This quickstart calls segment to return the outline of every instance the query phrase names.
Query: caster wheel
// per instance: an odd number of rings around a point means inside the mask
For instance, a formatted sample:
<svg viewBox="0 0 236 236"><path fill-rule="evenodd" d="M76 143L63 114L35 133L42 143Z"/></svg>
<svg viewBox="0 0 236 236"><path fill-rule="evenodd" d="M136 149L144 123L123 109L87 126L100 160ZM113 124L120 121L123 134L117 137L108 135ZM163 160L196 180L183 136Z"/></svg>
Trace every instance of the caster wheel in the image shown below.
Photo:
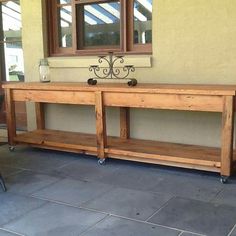
<svg viewBox="0 0 236 236"><path fill-rule="evenodd" d="M135 79L130 79L132 80L128 81L127 85L128 83L128 86L136 86L137 84L137 80Z"/></svg>
<svg viewBox="0 0 236 236"><path fill-rule="evenodd" d="M105 158L101 158L98 160L98 164L101 165L105 165Z"/></svg>
<svg viewBox="0 0 236 236"><path fill-rule="evenodd" d="M90 85L96 85L97 84L97 80L91 78L87 80L87 83Z"/></svg>
<svg viewBox="0 0 236 236"><path fill-rule="evenodd" d="M226 176L221 176L220 180L222 184L223 183L224 184L228 182L228 177Z"/></svg>
<svg viewBox="0 0 236 236"><path fill-rule="evenodd" d="M9 151L12 152L16 149L15 148L14 146L9 146Z"/></svg>

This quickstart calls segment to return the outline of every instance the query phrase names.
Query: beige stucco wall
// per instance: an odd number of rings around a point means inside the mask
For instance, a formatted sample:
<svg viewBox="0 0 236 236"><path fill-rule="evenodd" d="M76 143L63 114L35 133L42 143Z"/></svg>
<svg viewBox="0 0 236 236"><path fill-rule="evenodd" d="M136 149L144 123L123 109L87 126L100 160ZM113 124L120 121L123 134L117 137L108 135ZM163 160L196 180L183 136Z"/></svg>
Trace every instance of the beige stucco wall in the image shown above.
<svg viewBox="0 0 236 236"><path fill-rule="evenodd" d="M153 52L150 65L147 58L144 67L137 62L135 75L139 82L172 83L204 83L232 84L236 83L236 1L227 0L153 0ZM221 118L219 114L194 112L161 111L153 110L143 110L131 109L131 136L140 138L166 140L176 142L181 142L215 146L220 144L220 130ZM23 28L23 42L25 62L25 76L27 81L38 81L38 60L44 56L45 40L42 16L44 12L41 5L41 0L21 0ZM82 131L91 133L95 132L94 107L51 105L46 107L46 124L48 128L78 131ZM89 58L63 58L59 59L49 58L53 66L57 60L67 60L66 67L52 67L51 72L51 81L86 81L90 74L87 69L80 65L86 60L90 63L95 57ZM108 133L114 135L118 134L119 127L118 110L114 108L107 111L108 121ZM29 130L35 127L33 110L32 106L28 106L28 118ZM131 57L135 64L136 59ZM74 64L78 63L78 67Z"/></svg>

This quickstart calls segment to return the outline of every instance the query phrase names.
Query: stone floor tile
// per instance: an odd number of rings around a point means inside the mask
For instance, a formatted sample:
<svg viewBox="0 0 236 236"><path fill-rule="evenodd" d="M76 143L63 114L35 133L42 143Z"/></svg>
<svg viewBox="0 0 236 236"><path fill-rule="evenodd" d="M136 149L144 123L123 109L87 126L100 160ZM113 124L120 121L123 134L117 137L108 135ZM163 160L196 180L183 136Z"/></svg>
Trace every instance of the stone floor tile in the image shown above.
<svg viewBox="0 0 236 236"><path fill-rule="evenodd" d="M28 195L33 193L34 192L60 180L59 178L41 174L30 172L32 171L24 171L20 173L15 175L9 176L8 178L4 178L9 192L13 192Z"/></svg>
<svg viewBox="0 0 236 236"><path fill-rule="evenodd" d="M21 216L30 211L41 206L47 202L41 200L28 197L21 196L14 194L6 192L7 193L0 193L0 226L1 226L16 218Z"/></svg>
<svg viewBox="0 0 236 236"><path fill-rule="evenodd" d="M104 184L100 183L88 182L70 179L63 179L39 191L34 193L33 196L62 202L77 206L79 206L83 203L90 200L95 198L113 188L109 185Z"/></svg>
<svg viewBox="0 0 236 236"><path fill-rule="evenodd" d="M56 170L53 172L60 176L67 177L80 180L93 181L99 181L99 179L105 179L109 177L110 175L112 176L115 171L115 170L120 167L115 165L110 162L109 164L105 165L99 165L97 161L99 159L90 156L86 158L80 158L77 160L68 164L63 167Z"/></svg>
<svg viewBox="0 0 236 236"><path fill-rule="evenodd" d="M206 235L211 236L226 236L230 231L236 222L236 208L230 207L232 206L214 204L196 200L180 198L177 197L170 200L167 205L154 215L149 221L150 222L171 227L180 229L192 232Z"/></svg>
<svg viewBox="0 0 236 236"><path fill-rule="evenodd" d="M208 176L195 175L195 176L176 175L164 174L162 178L154 187L150 189L151 191L171 194L177 196L199 200L209 201L213 199L223 188L222 184L217 177L213 178L208 178Z"/></svg>
<svg viewBox="0 0 236 236"><path fill-rule="evenodd" d="M5 150L4 151L1 145L0 149L3 154L1 158L0 159L0 165L2 164L8 166L25 169L28 170L36 171L42 173L50 173L50 171L54 170L67 164L75 160L76 156L69 153L52 151L50 150L45 150L33 148L29 148L18 146L17 146L15 151L14 152L10 152Z"/></svg>
<svg viewBox="0 0 236 236"><path fill-rule="evenodd" d="M88 211L80 209L59 204L49 203L39 208L26 214L22 217L10 223L3 226L5 228L14 231L19 232L28 236L77 236L84 231L104 218L106 215L101 213L93 212Z"/></svg>
<svg viewBox="0 0 236 236"><path fill-rule="evenodd" d="M129 220L117 218L115 217L109 217L103 221L98 224L90 230L86 232L83 236L137 236L178 236L180 232L181 231L174 230L159 226Z"/></svg>
<svg viewBox="0 0 236 236"><path fill-rule="evenodd" d="M132 218L134 219L145 220L153 214L171 198L170 195L157 194L134 190L127 189L123 188L115 188L96 199L90 201L82 205L88 208L94 209L110 213L116 215Z"/></svg>
<svg viewBox="0 0 236 236"><path fill-rule="evenodd" d="M230 182L226 184L223 186L223 190L211 201L216 203L230 205L236 207L236 181L228 181Z"/></svg>
<svg viewBox="0 0 236 236"><path fill-rule="evenodd" d="M158 182L162 180L162 176L160 175L158 171L153 170L153 168L152 168L147 165L142 165L142 163L131 163L133 164L132 166L130 162L127 162L127 166L125 166L125 162L117 165L121 166L123 167L118 168L117 170L104 178L101 177L96 180L97 181L113 185L117 187L135 189L133 190L138 190L147 191L153 188ZM108 164L104 167L106 168L109 164Z"/></svg>

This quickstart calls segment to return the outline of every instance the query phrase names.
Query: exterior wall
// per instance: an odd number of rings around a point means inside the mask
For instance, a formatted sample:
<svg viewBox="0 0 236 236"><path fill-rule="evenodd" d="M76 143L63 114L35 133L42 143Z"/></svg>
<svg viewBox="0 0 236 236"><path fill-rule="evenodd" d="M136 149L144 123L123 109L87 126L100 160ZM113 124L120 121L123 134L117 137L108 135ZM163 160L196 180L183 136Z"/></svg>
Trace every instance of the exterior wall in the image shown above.
<svg viewBox="0 0 236 236"><path fill-rule="evenodd" d="M236 1L228 0L154 0L153 13L153 53L150 66L147 62L144 67L139 63L135 64L137 57L130 57L136 67L135 76L139 82L163 83L234 84L236 77ZM221 119L220 114L194 112L143 110L131 109L131 136L137 138L156 139L174 142L181 142L215 146L220 145L220 131ZM38 60L44 56L46 43L43 19L44 13L41 0L21 0L23 28L23 41L25 64L25 71L26 81L38 81ZM94 107L55 105L48 105L46 109L46 124L47 128L95 133ZM52 65L51 74L51 81L86 81L89 76L88 68L84 68L81 64L89 64L97 57L83 58L49 58ZM108 134L119 135L119 114L117 108L107 110L108 122ZM35 125L32 105L28 105L28 113L29 129L33 129ZM57 61L67 60L66 67L54 66ZM74 64L78 63L78 67Z"/></svg>

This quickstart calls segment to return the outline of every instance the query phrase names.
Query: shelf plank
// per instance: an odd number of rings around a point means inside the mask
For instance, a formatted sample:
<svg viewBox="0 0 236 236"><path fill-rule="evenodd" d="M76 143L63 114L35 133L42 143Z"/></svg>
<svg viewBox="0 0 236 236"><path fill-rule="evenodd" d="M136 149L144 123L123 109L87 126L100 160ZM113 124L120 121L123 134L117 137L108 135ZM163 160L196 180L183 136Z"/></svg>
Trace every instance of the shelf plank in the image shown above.
<svg viewBox="0 0 236 236"><path fill-rule="evenodd" d="M183 167L194 168L196 165L195 169L211 170L219 173L221 164L220 161L220 149L216 148L203 147L199 146L168 143L153 141L137 140L133 139L127 140L127 143L122 143L121 140L110 138L108 143L108 147L105 151L111 156L115 157L119 159L126 159L151 163L170 165L170 163L173 163L173 166L181 166Z"/></svg>
<svg viewBox="0 0 236 236"><path fill-rule="evenodd" d="M105 148L105 152L109 157L113 157L119 159L126 159L136 161L141 161L151 163L186 167L196 169L210 170L218 172L220 171L220 148L206 147L202 146L178 144L155 141L132 139L124 139L117 137L108 137L107 143L107 147ZM74 152L80 152L90 154L97 154L97 149L96 136L93 134L87 134L64 131L50 130L37 130L17 135L13 141L20 143L26 143L34 146L51 149Z"/></svg>
<svg viewBox="0 0 236 236"><path fill-rule="evenodd" d="M96 139L95 135L78 133L65 131L49 130L37 130L29 132L17 135L14 139L15 142L21 143L25 143L33 145L44 148L45 146L50 147L56 147L58 151L59 150L84 150L93 152L97 152L97 146Z"/></svg>

